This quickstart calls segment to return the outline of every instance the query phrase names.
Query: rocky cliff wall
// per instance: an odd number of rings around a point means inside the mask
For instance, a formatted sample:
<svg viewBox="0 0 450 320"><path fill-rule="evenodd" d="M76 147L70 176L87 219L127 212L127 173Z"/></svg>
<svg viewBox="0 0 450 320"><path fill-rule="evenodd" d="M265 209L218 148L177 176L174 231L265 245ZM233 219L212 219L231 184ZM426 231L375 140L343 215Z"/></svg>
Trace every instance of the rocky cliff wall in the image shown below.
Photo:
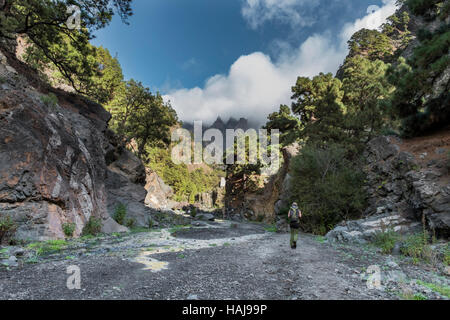
<svg viewBox="0 0 450 320"><path fill-rule="evenodd" d="M118 225L111 217L118 203L127 205L129 217L135 219L139 225L147 224L152 211L143 204L148 192L144 188L146 178L145 169L140 161L128 151L120 148L114 140L114 134L108 130L108 122L111 116L104 108L77 95L49 88L40 83L27 80L24 75L25 66L6 53L0 53L0 217L9 216L19 225L14 238L26 240L44 240L64 237L62 225L70 222L76 225L75 236L79 236L90 217L101 218L104 232L126 231L125 227Z"/></svg>
<svg viewBox="0 0 450 320"><path fill-rule="evenodd" d="M435 236L448 239L450 235L450 180L447 154L450 150L450 132L448 129L431 136L419 138L412 141L403 141L394 137L378 137L370 142L364 155L367 161L366 171L367 175L367 189L369 196L369 204L363 220L344 222L326 236L330 239L336 241L353 242L351 241L362 242L369 241L375 233L391 229L399 232L412 233L421 231L424 224Z"/></svg>

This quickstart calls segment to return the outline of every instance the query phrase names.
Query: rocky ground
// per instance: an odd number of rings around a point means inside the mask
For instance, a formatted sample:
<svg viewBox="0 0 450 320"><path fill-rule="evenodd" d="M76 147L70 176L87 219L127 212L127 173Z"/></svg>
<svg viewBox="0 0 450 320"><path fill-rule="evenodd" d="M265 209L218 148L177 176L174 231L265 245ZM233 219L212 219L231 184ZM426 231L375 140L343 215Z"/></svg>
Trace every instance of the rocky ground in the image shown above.
<svg viewBox="0 0 450 320"><path fill-rule="evenodd" d="M127 234L120 234L60 242L27 245L23 247L3 247L0 251L0 259L4 265L0 267L0 299L214 299L248 299L252 300L265 299L285 300L302 299L449 299L449 279L444 266L415 265L407 258L383 255L370 245L344 245L330 244L323 238L302 234L296 251L289 248L289 234L272 233L268 225L217 221L197 223L198 226L182 227ZM78 266L81 276L80 290L67 289L68 271L69 266ZM371 270L380 272L381 285L369 290L367 281Z"/></svg>

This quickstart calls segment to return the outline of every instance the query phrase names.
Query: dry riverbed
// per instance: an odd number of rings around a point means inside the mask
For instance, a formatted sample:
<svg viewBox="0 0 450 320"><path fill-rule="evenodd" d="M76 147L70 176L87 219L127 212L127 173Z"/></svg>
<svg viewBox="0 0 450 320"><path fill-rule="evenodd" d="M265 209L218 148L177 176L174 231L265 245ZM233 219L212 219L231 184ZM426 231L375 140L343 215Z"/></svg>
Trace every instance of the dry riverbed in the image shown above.
<svg viewBox="0 0 450 320"><path fill-rule="evenodd" d="M444 266L415 265L407 257L382 255L372 246L337 245L328 243L322 238L309 235L301 235L297 251L289 248L289 235L274 233L266 225L219 221L205 223L198 227L181 227L121 235L114 235L46 244L35 244L22 247L4 247L0 249L0 260L4 262L0 269L0 299L206 299L248 299L252 300L267 299L283 300L300 299L449 299L449 277ZM69 266L74 266L80 270L80 289L68 290L67 281L72 274L67 273Z"/></svg>

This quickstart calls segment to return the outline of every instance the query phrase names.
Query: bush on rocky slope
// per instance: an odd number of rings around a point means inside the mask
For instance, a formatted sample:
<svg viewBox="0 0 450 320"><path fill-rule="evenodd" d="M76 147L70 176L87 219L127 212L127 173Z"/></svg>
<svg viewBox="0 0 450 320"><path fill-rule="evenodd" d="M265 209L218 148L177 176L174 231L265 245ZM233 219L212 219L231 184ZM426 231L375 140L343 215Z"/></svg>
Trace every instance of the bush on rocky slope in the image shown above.
<svg viewBox="0 0 450 320"><path fill-rule="evenodd" d="M14 233L16 231L17 227L16 223L12 220L10 216L1 216L0 214L0 244L7 243L10 239Z"/></svg>
<svg viewBox="0 0 450 320"><path fill-rule="evenodd" d="M294 158L291 165L293 198L298 202L303 212L303 217L301 221L302 229L307 232L323 235L333 228L339 221L360 217L365 207L364 176L361 172L354 169L350 162L344 157L347 150L338 146L330 146L324 149L306 146L298 157Z"/></svg>

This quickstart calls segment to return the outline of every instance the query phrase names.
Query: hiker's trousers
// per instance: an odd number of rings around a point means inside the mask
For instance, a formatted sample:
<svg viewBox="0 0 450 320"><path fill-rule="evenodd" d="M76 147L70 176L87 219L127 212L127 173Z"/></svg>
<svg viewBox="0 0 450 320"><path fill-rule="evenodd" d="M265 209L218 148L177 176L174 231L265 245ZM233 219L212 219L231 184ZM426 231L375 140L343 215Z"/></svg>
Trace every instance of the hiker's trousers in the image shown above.
<svg viewBox="0 0 450 320"><path fill-rule="evenodd" d="M292 247L295 241L296 243L298 240L299 229L298 228L294 228L290 227L291 235L290 243Z"/></svg>

